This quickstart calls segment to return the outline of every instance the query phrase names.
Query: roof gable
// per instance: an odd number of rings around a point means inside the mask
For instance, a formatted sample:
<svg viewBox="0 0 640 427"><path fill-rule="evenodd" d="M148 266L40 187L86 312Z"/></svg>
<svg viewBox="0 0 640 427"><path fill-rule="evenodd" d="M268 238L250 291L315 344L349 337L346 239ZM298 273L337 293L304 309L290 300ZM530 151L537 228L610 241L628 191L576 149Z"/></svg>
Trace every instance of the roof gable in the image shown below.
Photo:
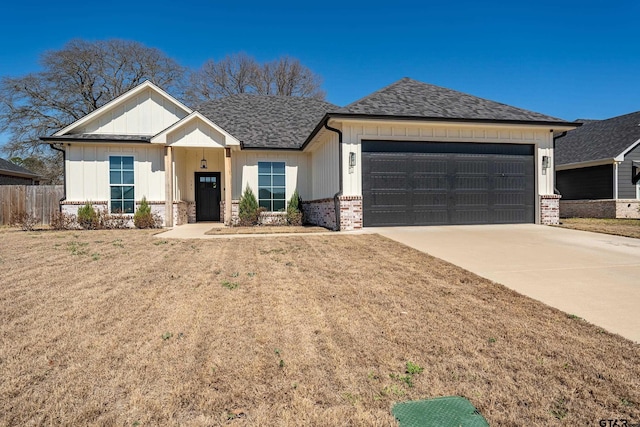
<svg viewBox="0 0 640 427"><path fill-rule="evenodd" d="M241 141L243 148L288 149L300 149L307 138L328 111L339 109L335 105L318 99L297 97L269 95L239 94L204 103L196 109Z"/></svg>
<svg viewBox="0 0 640 427"><path fill-rule="evenodd" d="M146 81L118 97L54 134L54 136L60 136L72 134L151 135L156 134L192 112L189 108L149 81Z"/></svg>
<svg viewBox="0 0 640 427"><path fill-rule="evenodd" d="M219 126L214 123L198 111L194 112L151 138L150 142L170 145L183 146L197 146L218 145L223 147L234 146L239 146L240 142L232 135Z"/></svg>
<svg viewBox="0 0 640 427"><path fill-rule="evenodd" d="M582 163L608 159L613 160L624 155L640 141L640 111L603 120L585 122L580 128L570 131L564 136L557 139L555 152L557 165Z"/></svg>
<svg viewBox="0 0 640 427"><path fill-rule="evenodd" d="M567 124L564 120L485 99L449 89L421 82L408 78L404 78L338 110L337 113L359 115L427 118L434 119L455 119L485 121L537 122Z"/></svg>

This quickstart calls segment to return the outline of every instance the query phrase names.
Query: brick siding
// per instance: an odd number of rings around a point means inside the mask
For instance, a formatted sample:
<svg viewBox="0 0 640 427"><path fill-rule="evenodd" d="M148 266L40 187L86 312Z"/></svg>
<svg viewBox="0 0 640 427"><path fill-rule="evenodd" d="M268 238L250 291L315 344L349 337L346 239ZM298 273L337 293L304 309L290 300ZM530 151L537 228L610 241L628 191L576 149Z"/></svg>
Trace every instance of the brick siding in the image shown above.
<svg viewBox="0 0 640 427"><path fill-rule="evenodd" d="M563 218L577 217L582 218L631 218L640 219L640 200L634 199L606 199L604 200L569 200L560 202L560 216Z"/></svg>
<svg viewBox="0 0 640 427"><path fill-rule="evenodd" d="M541 195L540 198L540 223L544 225L555 225L559 224L560 216L560 200L561 196L557 195Z"/></svg>

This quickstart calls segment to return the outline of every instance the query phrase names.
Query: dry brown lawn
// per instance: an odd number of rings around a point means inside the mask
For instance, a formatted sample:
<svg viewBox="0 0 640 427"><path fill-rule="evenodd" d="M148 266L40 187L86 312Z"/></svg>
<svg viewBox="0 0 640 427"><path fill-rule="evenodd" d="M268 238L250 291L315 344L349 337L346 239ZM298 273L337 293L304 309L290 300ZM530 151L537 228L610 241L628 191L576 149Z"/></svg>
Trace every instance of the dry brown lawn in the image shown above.
<svg viewBox="0 0 640 427"><path fill-rule="evenodd" d="M609 234L636 238L640 238L640 220L636 219L603 219L581 218L566 218L561 220L560 227Z"/></svg>
<svg viewBox="0 0 640 427"><path fill-rule="evenodd" d="M233 227L215 227L205 233L208 235L222 235L245 234L265 234L304 233L326 233L331 231L327 229L317 226L264 226L260 226L242 227L241 226Z"/></svg>
<svg viewBox="0 0 640 427"><path fill-rule="evenodd" d="M624 419L640 424L640 346L446 263L376 235L304 235L274 238L191 240L165 240L146 231L24 232L0 228L0 425L208 426L213 425L282 426L384 426L396 424L389 411L395 402L447 395L467 396L493 426L598 425L600 419ZM411 377L405 373L407 360L425 369Z"/></svg>

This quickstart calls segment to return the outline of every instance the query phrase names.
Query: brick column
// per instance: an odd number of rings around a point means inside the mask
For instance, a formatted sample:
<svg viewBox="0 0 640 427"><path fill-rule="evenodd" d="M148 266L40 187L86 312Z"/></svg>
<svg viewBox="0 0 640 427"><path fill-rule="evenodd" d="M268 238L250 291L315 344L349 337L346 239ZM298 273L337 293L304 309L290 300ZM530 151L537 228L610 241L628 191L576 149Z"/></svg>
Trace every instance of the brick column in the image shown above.
<svg viewBox="0 0 640 427"><path fill-rule="evenodd" d="M560 221L560 210L559 208L561 195L540 195L540 223L544 225L558 225Z"/></svg>

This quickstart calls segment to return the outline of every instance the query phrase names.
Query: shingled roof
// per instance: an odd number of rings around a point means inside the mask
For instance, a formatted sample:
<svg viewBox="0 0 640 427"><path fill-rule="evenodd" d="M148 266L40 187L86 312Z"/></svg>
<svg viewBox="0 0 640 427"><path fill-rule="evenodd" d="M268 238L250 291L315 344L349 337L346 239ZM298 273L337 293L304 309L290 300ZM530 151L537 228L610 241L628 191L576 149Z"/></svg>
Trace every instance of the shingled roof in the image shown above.
<svg viewBox="0 0 640 427"><path fill-rule="evenodd" d="M44 138L48 141L68 141L81 140L102 142L105 141L130 142L138 143L143 142L147 143L150 142L151 136L145 135L133 135L111 134L67 134L60 136L52 136Z"/></svg>
<svg viewBox="0 0 640 427"><path fill-rule="evenodd" d="M199 106L197 110L242 142L244 148L268 148L299 149L314 128L329 111L339 109L335 105L318 99L268 95L238 94L207 102Z"/></svg>
<svg viewBox="0 0 640 427"><path fill-rule="evenodd" d="M38 177L37 174L21 166L15 164L4 159L0 158L0 173L7 175L12 175L34 177Z"/></svg>
<svg viewBox="0 0 640 427"><path fill-rule="evenodd" d="M435 119L458 119L475 121L526 122L534 122L568 124L564 120L485 99L449 89L425 83L408 78L404 78L340 109L337 113L356 115L428 118Z"/></svg>
<svg viewBox="0 0 640 427"><path fill-rule="evenodd" d="M564 136L557 139L555 152L557 165L580 163L599 160L614 159L640 140L640 111L603 120L585 122L580 128L570 131Z"/></svg>

